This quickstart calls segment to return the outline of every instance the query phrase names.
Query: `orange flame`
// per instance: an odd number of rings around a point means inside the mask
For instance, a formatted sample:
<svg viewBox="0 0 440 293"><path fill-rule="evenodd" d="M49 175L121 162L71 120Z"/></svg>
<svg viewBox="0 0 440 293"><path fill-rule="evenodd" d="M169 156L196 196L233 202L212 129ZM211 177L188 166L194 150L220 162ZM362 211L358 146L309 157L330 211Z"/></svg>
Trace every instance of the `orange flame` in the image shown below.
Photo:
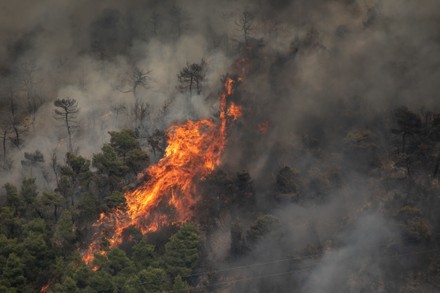
<svg viewBox="0 0 440 293"><path fill-rule="evenodd" d="M233 118L233 120L237 120L242 114L242 108L239 106L233 103L231 103L230 107L228 109L227 114L228 116Z"/></svg>
<svg viewBox="0 0 440 293"><path fill-rule="evenodd" d="M49 287L49 284L47 284L43 286L42 287L40 290L40 292L46 292Z"/></svg>
<svg viewBox="0 0 440 293"><path fill-rule="evenodd" d="M133 226L140 230L143 234L155 231L165 224L186 222L192 215L191 208L196 200L195 187L194 182L198 179L206 177L220 164L220 159L225 147L227 116L236 119L240 116L241 108L232 103L227 111L227 97L233 95L233 78L227 78L224 85L225 89L220 96L220 121L216 122L209 119L194 121L190 120L184 123L178 123L170 127L167 132L168 144L163 157L157 164L150 167L146 172L148 180L136 189L125 194L127 210L118 210L110 214L101 214L99 220L93 225L99 229L94 235L94 239L82 256L83 261L90 265L96 254L106 254L105 250L101 248L100 239L104 238L108 241L110 248L121 244L123 237L123 231L128 227ZM164 204L174 208L176 213L172 216L155 212L157 208ZM111 233L106 232L109 227Z"/></svg>

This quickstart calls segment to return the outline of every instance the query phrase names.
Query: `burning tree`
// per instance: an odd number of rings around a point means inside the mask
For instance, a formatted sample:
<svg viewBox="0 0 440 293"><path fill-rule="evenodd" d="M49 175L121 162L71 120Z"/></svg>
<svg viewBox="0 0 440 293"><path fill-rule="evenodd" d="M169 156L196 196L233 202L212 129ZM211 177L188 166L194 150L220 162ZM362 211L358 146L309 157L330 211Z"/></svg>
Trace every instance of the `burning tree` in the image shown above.
<svg viewBox="0 0 440 293"><path fill-rule="evenodd" d="M89 264L93 259L95 253L105 253L100 244L99 238L106 237L111 249L123 242L123 231L129 227L134 227L140 230L143 234L155 231L164 225L186 222L192 217L192 208L196 201L195 181L208 176L220 163L220 159L225 147L227 123L237 118L236 111L228 111L233 103L228 103L227 98L233 95L233 85L237 81L227 76L224 83L225 88L220 97L220 120L217 122L210 119L205 119L198 121L189 121L172 125L167 132L168 143L163 157L157 164L150 167L143 175L149 180L144 182L136 189L125 194L126 208L117 210L113 213L107 214L101 214L100 219L94 226L101 228L96 233L93 241L83 256L83 260ZM171 215L155 212L158 208L165 206L174 211Z"/></svg>

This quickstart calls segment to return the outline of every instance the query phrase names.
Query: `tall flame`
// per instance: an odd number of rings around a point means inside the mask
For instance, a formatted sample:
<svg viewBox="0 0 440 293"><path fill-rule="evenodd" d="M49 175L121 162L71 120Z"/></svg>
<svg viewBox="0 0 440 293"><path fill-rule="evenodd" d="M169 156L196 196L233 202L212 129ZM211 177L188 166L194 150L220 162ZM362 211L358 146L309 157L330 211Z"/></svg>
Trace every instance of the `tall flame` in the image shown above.
<svg viewBox="0 0 440 293"><path fill-rule="evenodd" d="M105 254L105 252L100 246L100 238L106 238L112 248L122 243L123 231L127 228L133 226L145 233L156 231L161 225L179 222L185 222L191 218L191 208L194 204L196 199L194 182L198 179L205 177L211 173L220 163L221 156L224 150L226 139L227 118L235 120L241 115L241 108L232 103L227 108L227 98L233 94L233 85L235 81L228 77L224 85L225 89L220 96L220 121L216 122L210 119L195 121L191 120L173 125L167 130L168 144L163 157L157 164L150 167L146 172L148 180L142 184L136 189L125 194L127 208L123 210L118 210L110 214L101 214L99 219L94 225L99 230L94 234L94 239L83 255L83 261L90 265L95 253ZM168 214L154 212L163 203L175 208L175 214L172 220ZM104 232L110 228L110 233Z"/></svg>

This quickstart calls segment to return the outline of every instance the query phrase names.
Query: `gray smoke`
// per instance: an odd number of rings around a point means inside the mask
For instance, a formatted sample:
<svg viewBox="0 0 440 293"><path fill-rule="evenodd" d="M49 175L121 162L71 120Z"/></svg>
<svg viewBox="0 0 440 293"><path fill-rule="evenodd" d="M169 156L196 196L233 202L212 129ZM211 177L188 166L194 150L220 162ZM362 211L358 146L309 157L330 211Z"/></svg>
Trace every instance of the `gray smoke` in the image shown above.
<svg viewBox="0 0 440 293"><path fill-rule="evenodd" d="M379 179L370 178L358 170L358 162L341 155L348 134L355 129L374 129L374 142L379 150L389 145L390 112L397 107L406 106L413 111L439 110L438 85L440 78L440 2L435 0L412 1L408 0L314 0L206 1L198 0L176 1L87 1L24 0L2 2L0 13L0 131L12 124L10 101L12 95L21 124L23 144L17 149L7 137L7 160L2 162L0 185L9 182L18 182L30 172L20 165L24 152L41 151L47 161L40 167L47 173L36 171L42 190L53 188L54 181L50 174L49 158L55 151L61 163L68 148L64 126L53 118L53 100L70 96L79 102L78 128L74 135L75 151L89 159L109 140L108 131L138 126L146 136L156 129L164 129L174 122L215 116L218 90L222 76L232 70L244 40L237 24L243 10L253 15L250 43L253 49L249 64L250 71L240 88L240 102L244 108L244 117L232 127L223 167L233 173L243 169L249 170L257 189L258 204L263 206L272 193L276 171L287 164L298 170L303 184L305 203L292 203L275 207L269 212L280 220L280 226L242 258L227 260L232 219L224 219L223 227L212 233L212 246L209 257L224 267L262 262L294 256L309 250L318 256L298 262L280 263L256 268L244 268L237 274L226 274L224 281L238 276L249 277L279 272L280 276L260 279L226 287L237 292L269 292L291 292L292 287L301 292L358 292L369 283L379 293L389 275L386 271L392 261L383 260L378 247L388 247L399 240L399 227L384 215ZM177 74L188 63L199 62L203 57L208 65L207 78L202 94L190 97L177 91ZM130 76L135 69L149 73L148 85L130 93ZM149 114L139 125L132 112L136 102L148 104ZM335 175L341 179L341 186L335 187L313 180ZM322 202L308 201L316 192L326 197ZM33 114L28 111L29 102L39 105ZM257 129L265 122L270 128L264 134Z"/></svg>

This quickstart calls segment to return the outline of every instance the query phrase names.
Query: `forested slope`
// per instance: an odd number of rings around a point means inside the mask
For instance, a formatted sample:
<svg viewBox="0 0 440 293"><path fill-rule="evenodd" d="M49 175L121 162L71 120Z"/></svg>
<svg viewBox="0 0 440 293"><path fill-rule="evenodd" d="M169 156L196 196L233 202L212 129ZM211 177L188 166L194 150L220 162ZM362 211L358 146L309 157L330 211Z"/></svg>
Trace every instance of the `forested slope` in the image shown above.
<svg viewBox="0 0 440 293"><path fill-rule="evenodd" d="M286 0L160 1L22 1L2 2L0 16L0 292L394 292L438 292L440 288L440 105L438 97L440 4L435 0L411 1Z"/></svg>

